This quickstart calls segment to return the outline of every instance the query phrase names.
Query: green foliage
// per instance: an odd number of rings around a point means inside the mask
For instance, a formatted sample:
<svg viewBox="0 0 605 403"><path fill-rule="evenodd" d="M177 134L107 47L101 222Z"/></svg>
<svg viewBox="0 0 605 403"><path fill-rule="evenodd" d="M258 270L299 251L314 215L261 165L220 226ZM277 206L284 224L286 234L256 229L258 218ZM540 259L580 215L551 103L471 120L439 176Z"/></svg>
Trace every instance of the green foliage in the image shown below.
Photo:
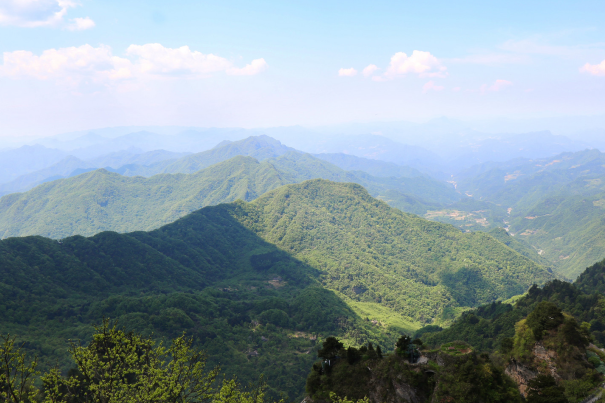
<svg viewBox="0 0 605 403"><path fill-rule="evenodd" d="M457 358L442 371L439 378L440 382L435 393L435 401L441 402L472 403L502 402L503 403L522 402L517 386L504 372L501 368L493 364L488 356L481 356L471 353Z"/></svg>
<svg viewBox="0 0 605 403"><path fill-rule="evenodd" d="M20 345L15 345L16 339L8 335L0 335L0 397L4 403L26 403L34 400L38 394L38 392L33 385L34 377L38 375L37 366L37 359L28 360Z"/></svg>
<svg viewBox="0 0 605 403"><path fill-rule="evenodd" d="M340 342L337 338L333 337L328 337L323 343L322 348L318 352L318 357L326 359L334 359L338 354L343 347L343 343Z"/></svg>
<svg viewBox="0 0 605 403"><path fill-rule="evenodd" d="M541 374L529 381L528 385L529 391L527 397L527 403L567 403L568 401L565 395L565 388L559 386L551 375Z"/></svg>
<svg viewBox="0 0 605 403"><path fill-rule="evenodd" d="M514 338L516 324L529 315L538 304L543 301L549 301L555 304L563 311L572 315L576 320L571 329L575 329L583 338L583 342L577 343L578 338L573 344L580 346L588 340L593 339L596 344L603 345L605 340L605 297L599 294L584 294L578 288L585 287L586 281L582 280L577 286L556 280L546 284L543 288L533 287L529 290L528 294L518 300L514 306L499 303L487 305L465 313L450 327L440 332L426 333L423 337L429 345L438 345L460 339L465 340L475 348L481 351L492 351L499 348L504 338ZM526 334L522 332L527 340L523 344L530 343L533 338L533 333ZM474 316L478 321L470 320Z"/></svg>
<svg viewBox="0 0 605 403"><path fill-rule="evenodd" d="M75 364L66 378L56 366L41 377L43 387L39 389L34 386L32 377L39 374L35 371L36 358L27 366L25 356L14 344L14 338L6 336L0 352L0 361L3 366L0 372L0 396L5 402L26 403L35 401L47 403L74 403L79 402L102 403L121 403L126 402L153 403L157 402L192 403L209 401L227 403L261 403L265 401L266 386L262 383L250 390L243 390L235 379L224 379L222 383L217 381L218 368L206 371L206 355L192 348L192 341L183 335L173 340L168 348L138 334L124 331L105 319L101 325L96 327L90 343L84 345L80 342L70 342L70 353Z"/></svg>
<svg viewBox="0 0 605 403"><path fill-rule="evenodd" d="M553 330L563 323L563 315L560 309L554 304L548 301L539 302L532 312L527 316L526 323L528 327L532 330L534 338L538 341L542 339L545 331Z"/></svg>
<svg viewBox="0 0 605 403"><path fill-rule="evenodd" d="M212 397L215 380L219 373L218 369L206 371L206 359L203 354L191 349L192 341L182 336L174 339L168 348L157 344L152 340L133 333L127 333L105 319L103 324L97 328L91 342L85 346L80 343L71 342L69 351L76 365L75 374L66 378L61 375L58 369L53 369L42 378L44 384L45 402L52 403L83 401L115 403L122 402L201 402Z"/></svg>
<svg viewBox="0 0 605 403"><path fill-rule="evenodd" d="M221 364L227 375L236 375L248 383L265 372L273 396L285 391L292 399L300 397L305 379L300 376L312 363L317 333L335 335L360 346L370 341L392 346L401 332L396 328L377 326L360 318L338 294L350 301L373 304L387 314L407 323L439 321L443 311L461 309L524 291L532 282L543 282L551 277L545 270L484 234L463 234L454 228L402 213L371 197L361 186L315 180L274 190L251 203L239 202L201 209L158 230L125 234L104 232L89 238L76 236L57 241L40 237L10 238L0 242L0 301L3 328L27 341L27 349L38 351L43 369L57 362L64 371L70 366L64 339L87 339L91 326L104 316L119 319L128 329L159 338L175 338L184 330L193 336L197 347L207 350L209 364Z"/></svg>
<svg viewBox="0 0 605 403"><path fill-rule="evenodd" d="M409 345L411 344L412 340L410 336L403 334L398 340L396 344L396 353L401 356L403 357L407 357Z"/></svg>

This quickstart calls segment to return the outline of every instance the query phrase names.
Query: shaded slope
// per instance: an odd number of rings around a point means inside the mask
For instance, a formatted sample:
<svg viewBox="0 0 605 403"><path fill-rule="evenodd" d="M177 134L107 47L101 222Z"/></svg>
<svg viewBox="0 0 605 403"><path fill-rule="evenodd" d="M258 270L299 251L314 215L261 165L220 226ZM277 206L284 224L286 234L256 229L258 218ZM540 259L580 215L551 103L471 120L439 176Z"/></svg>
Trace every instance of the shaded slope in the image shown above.
<svg viewBox="0 0 605 403"><path fill-rule="evenodd" d="M244 382L253 382L264 372L273 394L287 393L293 401L304 391L304 373L314 357L303 352L313 349L314 343L305 332L301 338L292 337L295 331L326 332L347 337L347 328L340 325L345 323L355 328L357 337L384 341L395 336L378 332L362 320L333 293L318 287L316 270L296 260L260 238L237 222L223 206L208 208L152 233L121 234L105 232L89 238L77 236L64 239L60 242L40 237L11 238L0 242L0 304L2 311L0 326L26 343L26 348L40 354L42 366L48 368L58 362L63 369L69 368L65 346L67 339L89 338L90 327L105 317L117 318L122 326L159 337L176 337L184 331L193 336L197 346L207 351L210 365L219 365L230 376L236 375Z"/></svg>

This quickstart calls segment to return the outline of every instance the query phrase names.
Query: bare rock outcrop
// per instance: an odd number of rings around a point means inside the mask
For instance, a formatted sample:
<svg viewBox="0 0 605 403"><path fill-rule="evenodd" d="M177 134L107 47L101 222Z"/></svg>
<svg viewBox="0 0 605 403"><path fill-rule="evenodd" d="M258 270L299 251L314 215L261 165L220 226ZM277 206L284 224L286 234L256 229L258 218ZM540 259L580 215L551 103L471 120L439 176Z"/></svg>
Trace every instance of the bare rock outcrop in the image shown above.
<svg viewBox="0 0 605 403"><path fill-rule="evenodd" d="M527 395L528 382L537 376L538 372L518 361L512 358L509 364L506 368L505 372L508 376L512 378L518 386L520 392L523 397L526 397Z"/></svg>

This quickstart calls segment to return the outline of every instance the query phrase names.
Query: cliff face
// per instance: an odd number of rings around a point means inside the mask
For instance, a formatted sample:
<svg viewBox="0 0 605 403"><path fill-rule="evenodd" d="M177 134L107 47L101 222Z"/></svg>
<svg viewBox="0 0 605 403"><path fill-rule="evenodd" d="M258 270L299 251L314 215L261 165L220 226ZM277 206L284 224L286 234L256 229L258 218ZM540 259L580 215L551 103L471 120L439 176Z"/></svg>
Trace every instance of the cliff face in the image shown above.
<svg viewBox="0 0 605 403"><path fill-rule="evenodd" d="M538 372L518 361L513 358L509 363L505 370L505 372L518 386L520 394L524 397L528 396L527 395L528 382L537 376Z"/></svg>
<svg viewBox="0 0 605 403"><path fill-rule="evenodd" d="M556 365L557 353L553 350L549 350L540 342L536 342L532 350L532 356L531 365L525 364L512 357L504 372L515 381L519 388L519 391L523 397L527 397L528 382L537 376L540 372L537 368L543 369L541 371L551 375L555 380L560 381L562 377L558 374Z"/></svg>
<svg viewBox="0 0 605 403"><path fill-rule="evenodd" d="M517 390L517 385L505 375L503 369L496 367L487 354L476 354L465 342L454 342L452 346L446 346L430 352L424 351L417 363L412 364L395 353L378 360L366 360L352 364L343 359L335 364L330 373L319 372L321 366L316 366L307 380L307 389L315 403L328 403L330 393L353 400L362 399L367 396L371 403L437 403L446 402L469 403L508 403L521 402L521 397Z"/></svg>

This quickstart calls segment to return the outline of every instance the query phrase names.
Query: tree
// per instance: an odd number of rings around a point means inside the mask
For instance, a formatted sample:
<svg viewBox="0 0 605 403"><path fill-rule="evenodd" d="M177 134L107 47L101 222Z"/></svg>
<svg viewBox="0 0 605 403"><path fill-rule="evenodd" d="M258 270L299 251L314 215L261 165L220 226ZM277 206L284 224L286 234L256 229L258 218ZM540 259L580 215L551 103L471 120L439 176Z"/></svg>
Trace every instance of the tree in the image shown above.
<svg viewBox="0 0 605 403"><path fill-rule="evenodd" d="M545 331L554 329L564 322L564 318L562 312L554 303L547 301L541 301L536 307L528 316L526 322L529 328L531 329L536 340L541 340L543 336L543 332Z"/></svg>
<svg viewBox="0 0 605 403"><path fill-rule="evenodd" d="M500 346L500 350L503 354L507 354L511 352L513 348L514 344L514 342L513 338L507 337L506 337L501 340Z"/></svg>
<svg viewBox="0 0 605 403"><path fill-rule="evenodd" d="M380 345L377 345L376 350L377 357L378 359L382 359L383 358L382 351Z"/></svg>
<svg viewBox="0 0 605 403"><path fill-rule="evenodd" d="M20 403L32 401L38 393L37 389L33 387L32 383L33 377L40 373L36 371L37 363L37 358L34 358L31 362L27 362L26 355L22 350L22 346L15 346L15 338L8 335L4 336L0 336L0 396L2 402L11 403Z"/></svg>
<svg viewBox="0 0 605 403"><path fill-rule="evenodd" d="M550 375L541 374L528 382L529 391L527 397L527 403L568 403L568 400L564 394L565 390L562 386L558 386L554 378Z"/></svg>
<svg viewBox="0 0 605 403"><path fill-rule="evenodd" d="M323 348L318 351L318 357L326 359L333 359L339 352L345 346L337 338L333 337L328 337L323 343Z"/></svg>
<svg viewBox="0 0 605 403"><path fill-rule="evenodd" d="M219 371L218 367L206 372L206 355L191 348L192 340L182 336L173 340L169 348L134 333L127 333L117 328L117 324L104 320L102 325L98 326L91 342L86 346L74 342L70 342L70 352L77 368L65 379L56 367L42 377L46 396L45 403L111 403L126 402L149 403L163 402L172 403L196 403L214 400L220 402L246 402L256 403L262 401L264 394L264 384L251 392L242 392L235 380L224 380L217 392L215 384Z"/></svg>
<svg viewBox="0 0 605 403"><path fill-rule="evenodd" d="M361 360L361 356L360 351L353 347L349 347L346 351L347 362L351 365L352 365Z"/></svg>
<svg viewBox="0 0 605 403"><path fill-rule="evenodd" d="M411 343L411 339L408 335L404 334L399 339L396 344L396 353L401 356L406 357L407 357L409 344Z"/></svg>

